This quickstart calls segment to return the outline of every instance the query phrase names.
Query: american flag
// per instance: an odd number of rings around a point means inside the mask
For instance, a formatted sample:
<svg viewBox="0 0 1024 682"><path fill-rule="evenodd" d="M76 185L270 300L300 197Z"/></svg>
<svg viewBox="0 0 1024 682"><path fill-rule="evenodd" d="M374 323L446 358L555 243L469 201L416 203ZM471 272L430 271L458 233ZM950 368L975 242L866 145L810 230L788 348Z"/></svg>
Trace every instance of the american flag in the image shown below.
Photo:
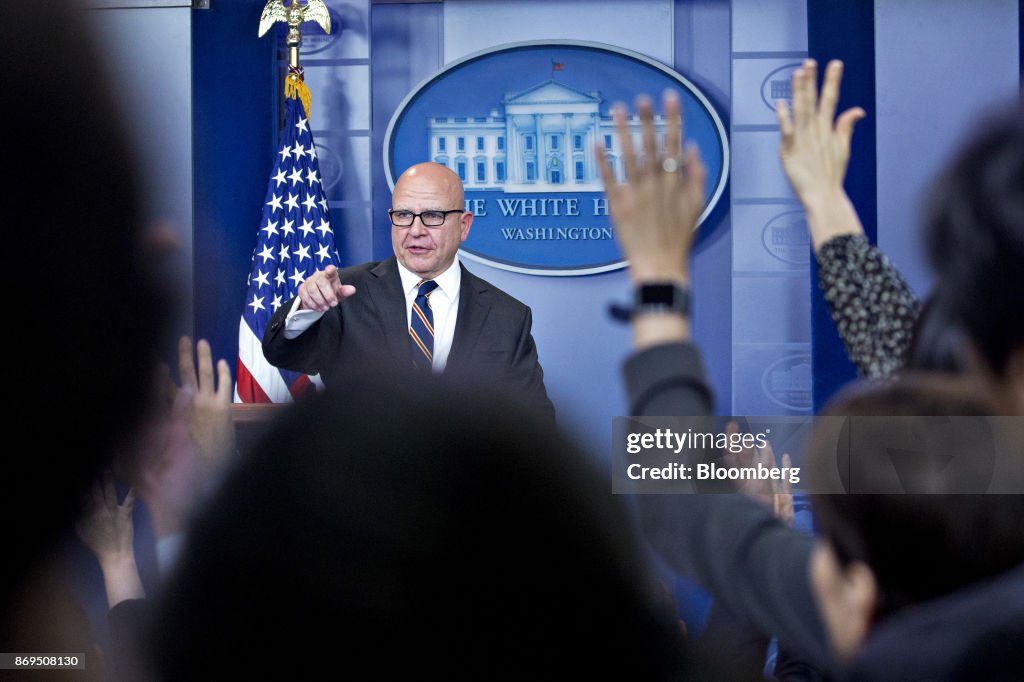
<svg viewBox="0 0 1024 682"><path fill-rule="evenodd" d="M279 308L297 293L298 286L315 271L339 263L308 117L300 99L295 96L285 96L285 123L267 191L251 267L239 333L239 351L235 402L251 403L288 402L311 389L311 378L306 375L273 367L263 356L261 341L269 319ZM292 84L290 90L294 95L296 86ZM305 89L304 84L298 83L298 88Z"/></svg>

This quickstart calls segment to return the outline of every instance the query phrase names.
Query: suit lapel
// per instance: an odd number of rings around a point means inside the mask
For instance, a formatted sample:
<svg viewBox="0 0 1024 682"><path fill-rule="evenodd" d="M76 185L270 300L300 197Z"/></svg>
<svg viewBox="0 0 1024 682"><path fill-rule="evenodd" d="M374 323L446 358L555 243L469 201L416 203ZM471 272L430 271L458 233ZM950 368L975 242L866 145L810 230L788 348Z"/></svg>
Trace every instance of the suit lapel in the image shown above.
<svg viewBox="0 0 1024 682"><path fill-rule="evenodd" d="M487 286L485 282L472 274L460 263L461 275L458 314L452 346L448 361L448 367L466 366L467 361L486 322L490 309L488 303Z"/></svg>
<svg viewBox="0 0 1024 682"><path fill-rule="evenodd" d="M401 281L397 266L397 258L393 257L382 262L370 270L371 277L367 279L367 294L381 324L388 352L400 363L412 363L408 332L405 305L405 296L401 286ZM357 296L363 292L357 292Z"/></svg>

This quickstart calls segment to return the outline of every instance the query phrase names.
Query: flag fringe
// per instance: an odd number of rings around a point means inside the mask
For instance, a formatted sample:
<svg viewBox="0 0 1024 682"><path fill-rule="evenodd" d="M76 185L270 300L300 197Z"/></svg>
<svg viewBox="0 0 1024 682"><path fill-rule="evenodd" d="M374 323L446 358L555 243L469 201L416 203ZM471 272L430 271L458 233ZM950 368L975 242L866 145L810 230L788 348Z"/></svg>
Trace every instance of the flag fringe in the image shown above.
<svg viewBox="0 0 1024 682"><path fill-rule="evenodd" d="M285 96L291 98L296 98L301 100L307 120L310 118L311 98L311 94L307 85L298 77L294 75L289 75L285 80Z"/></svg>

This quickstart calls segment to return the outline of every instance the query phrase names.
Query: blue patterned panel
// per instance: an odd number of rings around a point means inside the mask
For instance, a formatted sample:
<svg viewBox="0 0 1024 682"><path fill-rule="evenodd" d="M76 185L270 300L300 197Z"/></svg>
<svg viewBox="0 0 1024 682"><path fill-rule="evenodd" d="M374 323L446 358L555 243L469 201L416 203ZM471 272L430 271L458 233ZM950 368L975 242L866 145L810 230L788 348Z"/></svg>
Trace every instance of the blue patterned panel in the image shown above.
<svg viewBox="0 0 1024 682"><path fill-rule="evenodd" d="M778 159L779 135L777 131L753 132L739 132L734 130L731 138L733 155L731 179L733 200L756 198L767 199L795 199Z"/></svg>
<svg viewBox="0 0 1024 682"><path fill-rule="evenodd" d="M325 193L329 201L333 203L341 201L347 202L370 201L370 190L371 165L377 160L370 150L370 139L365 136L355 136L323 133L318 136L318 152Z"/></svg>
<svg viewBox="0 0 1024 682"><path fill-rule="evenodd" d="M753 342L764 343L810 342L810 285L808 276L798 274L794 276L735 276L733 283L733 337L735 343Z"/></svg>
<svg viewBox="0 0 1024 682"><path fill-rule="evenodd" d="M805 214L800 205L756 204L739 204L732 208L734 238L733 245L733 272L806 272L809 266L811 249Z"/></svg>
<svg viewBox="0 0 1024 682"><path fill-rule="evenodd" d="M303 42L300 52L302 61L329 59L367 59L369 55L369 3L364 0L360 2L337 0L325 0L331 16L331 33L326 36L317 24L310 23L303 26Z"/></svg>
<svg viewBox="0 0 1024 682"><path fill-rule="evenodd" d="M312 105L311 118L314 130L365 130L370 129L370 70L368 65L325 65L306 67L306 82L312 92Z"/></svg>
<svg viewBox="0 0 1024 682"><path fill-rule="evenodd" d="M787 56L778 58L758 58L754 59L738 58L733 59L733 97L732 122L734 126L759 125L777 125L777 118L774 109L775 101L781 99L791 102L791 74L802 62L801 57Z"/></svg>
<svg viewBox="0 0 1024 682"><path fill-rule="evenodd" d="M812 374L810 344L750 344L734 344L734 391L733 400L736 413L748 415L799 415L810 414L812 410Z"/></svg>
<svg viewBox="0 0 1024 682"><path fill-rule="evenodd" d="M806 0L732 0L732 39L734 52L799 51L807 51L807 21Z"/></svg>

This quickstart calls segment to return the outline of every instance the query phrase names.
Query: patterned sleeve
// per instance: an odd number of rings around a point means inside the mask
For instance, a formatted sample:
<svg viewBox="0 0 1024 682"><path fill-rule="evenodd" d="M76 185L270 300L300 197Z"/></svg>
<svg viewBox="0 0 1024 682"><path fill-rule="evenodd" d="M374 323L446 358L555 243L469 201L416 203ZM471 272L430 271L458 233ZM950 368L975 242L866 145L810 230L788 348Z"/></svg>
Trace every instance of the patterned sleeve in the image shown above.
<svg viewBox="0 0 1024 682"><path fill-rule="evenodd" d="M912 331L920 312L920 303L896 269L876 246L872 245L864 235L843 235L830 240L823 245L816 255L819 266L820 285L848 354L862 375L871 378L889 378L903 367L912 335Z"/></svg>

